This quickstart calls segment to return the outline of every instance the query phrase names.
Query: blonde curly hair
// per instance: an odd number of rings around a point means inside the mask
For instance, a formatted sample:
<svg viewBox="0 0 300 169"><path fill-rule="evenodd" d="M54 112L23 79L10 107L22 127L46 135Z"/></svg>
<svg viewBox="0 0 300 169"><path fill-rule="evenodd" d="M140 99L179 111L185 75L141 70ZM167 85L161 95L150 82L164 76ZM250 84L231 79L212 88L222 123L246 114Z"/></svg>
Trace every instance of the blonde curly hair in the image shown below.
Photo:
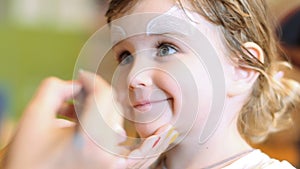
<svg viewBox="0 0 300 169"><path fill-rule="evenodd" d="M210 22L219 27L222 32L224 41L229 53L229 59L239 66L252 69L258 71L260 74L253 87L252 93L243 107L240 112L237 125L242 136L253 142L259 142L265 140L269 134L289 127L292 123L291 113L293 108L299 103L300 90L297 82L280 76L280 70L281 66L285 66L290 67L288 60L283 53L275 36L275 24L269 13L265 0L193 0L189 2L193 9ZM108 23L124 14L132 8L139 0L112 0L106 14ZM259 45L262 49L264 53L264 62L262 62L251 54L242 44L248 42L253 42ZM181 0L175 0L184 11L184 6Z"/></svg>

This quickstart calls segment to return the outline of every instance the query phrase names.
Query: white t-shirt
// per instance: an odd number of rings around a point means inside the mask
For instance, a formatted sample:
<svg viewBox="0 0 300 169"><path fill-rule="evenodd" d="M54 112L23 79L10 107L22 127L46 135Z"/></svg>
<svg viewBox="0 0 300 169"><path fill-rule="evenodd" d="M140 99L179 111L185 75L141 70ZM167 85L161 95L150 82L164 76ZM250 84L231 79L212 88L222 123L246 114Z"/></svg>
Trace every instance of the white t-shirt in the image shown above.
<svg viewBox="0 0 300 169"><path fill-rule="evenodd" d="M274 159L270 158L269 156L257 149L258 150L255 150L241 158L235 161L229 165L225 167L221 168L224 169L296 169L296 168L292 166L289 162L285 161L281 161ZM167 169L167 167L165 167L163 163L159 163L161 164L155 168L157 169L158 168Z"/></svg>
<svg viewBox="0 0 300 169"><path fill-rule="evenodd" d="M259 150L254 150L254 151L243 157L234 162L228 166L227 166L222 169L296 169L296 168L286 161L281 161L274 159L271 158L267 155Z"/></svg>

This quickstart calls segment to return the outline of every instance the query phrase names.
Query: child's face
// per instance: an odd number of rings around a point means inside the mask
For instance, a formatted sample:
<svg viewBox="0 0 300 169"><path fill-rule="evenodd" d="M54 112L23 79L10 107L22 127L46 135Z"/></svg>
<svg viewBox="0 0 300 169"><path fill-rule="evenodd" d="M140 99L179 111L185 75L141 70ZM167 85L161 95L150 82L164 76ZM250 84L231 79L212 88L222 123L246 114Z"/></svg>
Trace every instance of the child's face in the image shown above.
<svg viewBox="0 0 300 169"><path fill-rule="evenodd" d="M209 75L203 63L186 42L190 39L188 32L176 31L176 29L181 30L185 29L176 27L175 29L170 26L168 33L140 34L126 38L116 44L113 48L116 58L119 63L114 84L117 90L119 102L125 107L125 116L130 120L134 121L137 130L141 137L146 137L152 134L159 128L167 123L171 122L179 132L186 132L190 130L199 133L202 128L210 110L212 95L212 87ZM145 0L138 3L129 14L152 12L156 12L163 13L171 9L174 5L174 1ZM201 29L205 32L210 41L217 40L216 35L210 32L211 25L204 21L198 21L202 24ZM196 125L193 128L194 121Z"/></svg>

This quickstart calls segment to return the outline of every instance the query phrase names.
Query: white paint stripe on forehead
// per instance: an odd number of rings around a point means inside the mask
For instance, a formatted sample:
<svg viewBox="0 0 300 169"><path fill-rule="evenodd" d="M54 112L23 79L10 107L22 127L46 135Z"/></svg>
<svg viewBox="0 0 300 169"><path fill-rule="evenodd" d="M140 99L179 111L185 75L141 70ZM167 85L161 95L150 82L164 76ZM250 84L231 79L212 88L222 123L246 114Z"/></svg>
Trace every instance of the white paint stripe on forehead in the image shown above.
<svg viewBox="0 0 300 169"><path fill-rule="evenodd" d="M167 34L189 36L195 28L191 27L198 25L190 19L194 20L195 16L194 17L195 13L188 10L183 11L182 9L177 6L172 6L167 12L160 14L141 14L126 16L112 22L111 25L111 41L113 45L114 45L121 41L134 35L141 34L145 34L149 35L154 34Z"/></svg>
<svg viewBox="0 0 300 169"><path fill-rule="evenodd" d="M113 45L126 38L126 33L124 29L122 27L115 24L111 24L110 30L111 36L111 41Z"/></svg>
<svg viewBox="0 0 300 169"><path fill-rule="evenodd" d="M183 10L177 7L178 6L173 6L170 10L163 14L153 19L148 23L146 31L147 35L154 34L181 34L187 36L191 34L192 29L190 24L187 24L190 22L187 22L186 17Z"/></svg>

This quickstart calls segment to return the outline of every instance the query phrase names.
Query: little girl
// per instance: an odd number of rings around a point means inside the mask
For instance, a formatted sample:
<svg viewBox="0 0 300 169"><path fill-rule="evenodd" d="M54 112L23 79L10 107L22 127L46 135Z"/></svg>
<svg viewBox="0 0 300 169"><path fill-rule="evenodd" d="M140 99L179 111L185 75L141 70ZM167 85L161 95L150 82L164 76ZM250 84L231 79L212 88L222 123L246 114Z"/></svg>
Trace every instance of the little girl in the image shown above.
<svg viewBox="0 0 300 169"><path fill-rule="evenodd" d="M164 154L154 167L176 169L191 168L293 168L288 162L272 159L259 150L255 150L249 145L248 141L255 143L265 140L269 134L285 129L291 124L291 111L299 102L299 84L292 80L285 78L279 67L289 66L279 48L273 33L274 29L268 14L268 10L263 0L237 0L233 1L215 0L195 0L191 1L179 0L150 0L112 0L106 15L112 31L114 45L113 50L119 63L118 70L119 79L116 88L119 93L126 93L118 98L128 112L124 115L134 122L137 131L141 138L149 137L162 126L168 123L172 123L180 135L176 142L177 144ZM210 51L210 46L203 43L206 37L219 60L213 64L208 64L215 58L204 51ZM170 19L163 19L159 16L153 17L149 20L143 15L157 13ZM201 34L193 34L187 23L196 28ZM125 16L135 16L140 15L133 20L127 21ZM223 71L222 75L211 73L220 69ZM137 27L146 28L144 32L139 31ZM201 59L196 56L195 52L201 55ZM214 104L220 100L224 104ZM216 86L217 78L221 79Z"/></svg>
<svg viewBox="0 0 300 169"><path fill-rule="evenodd" d="M299 102L299 84L292 80L285 78L279 68L289 65L282 56L273 34L273 29L264 0L191 0L111 0L107 16L111 31L114 53L119 64L112 82L117 94L117 99L124 109L124 117L133 122L136 130L141 138L147 138L140 149L132 151L127 158L117 156L101 149L95 144L95 140L86 137L86 131L76 125L76 118L74 122L63 119L58 119L57 115L67 113L65 101L79 95L83 87L88 94L86 98L91 103L84 108L81 117L88 117L87 125L98 139L112 144L118 141L113 134L105 134L101 127L104 123L99 124L96 117L89 117L89 114L99 114L98 108L117 123L113 116L115 111L109 98L112 94L108 84L102 79L82 70L78 81L73 82L50 78L42 83L36 95L26 109L15 136L0 160L0 168L71 168L158 168L179 169L220 168L229 169L278 168L294 168L288 162L272 159L260 151L252 148L247 142L259 142L265 140L269 134L285 129L291 124L291 111ZM169 145L169 150L162 154L157 162L152 164L155 155L160 154ZM172 124L177 132L170 128L167 124ZM131 161L131 157L141 157ZM160 132L166 127L166 132ZM179 135L175 141L178 131Z"/></svg>

